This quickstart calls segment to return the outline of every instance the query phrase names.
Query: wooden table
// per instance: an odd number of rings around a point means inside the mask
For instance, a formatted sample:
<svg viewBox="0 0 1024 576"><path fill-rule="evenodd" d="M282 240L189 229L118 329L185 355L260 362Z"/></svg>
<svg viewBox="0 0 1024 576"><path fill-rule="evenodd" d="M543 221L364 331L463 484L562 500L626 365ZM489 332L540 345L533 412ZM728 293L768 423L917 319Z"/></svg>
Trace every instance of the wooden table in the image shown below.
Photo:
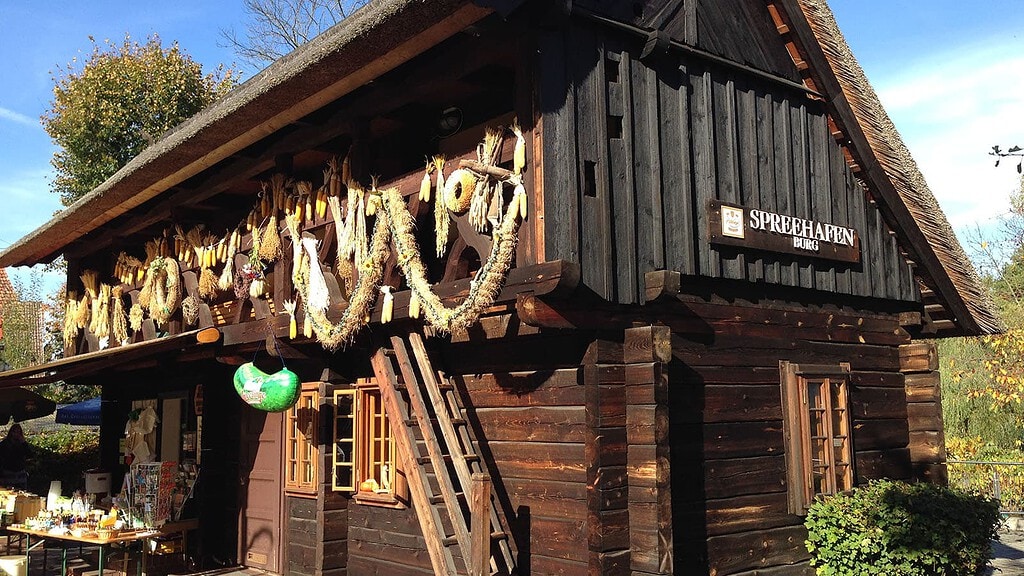
<svg viewBox="0 0 1024 576"><path fill-rule="evenodd" d="M107 551L110 546L116 544L123 544L129 546L136 542L143 542L150 539L181 534L183 553L187 552L187 536L189 531L198 528L198 519L166 523L158 529L150 529L123 531L116 537L108 538L100 538L93 536L75 536L71 534L57 534L42 530L34 530L21 526L14 525L8 526L7 530L25 535L26 541L26 576L29 574L30 556L33 538L41 541L52 540L76 543L83 545L93 545L99 548L98 570L100 576L104 573ZM141 559L137 566L137 574L141 576L143 572L147 554L143 545ZM67 547L62 550L62 576L67 574Z"/></svg>

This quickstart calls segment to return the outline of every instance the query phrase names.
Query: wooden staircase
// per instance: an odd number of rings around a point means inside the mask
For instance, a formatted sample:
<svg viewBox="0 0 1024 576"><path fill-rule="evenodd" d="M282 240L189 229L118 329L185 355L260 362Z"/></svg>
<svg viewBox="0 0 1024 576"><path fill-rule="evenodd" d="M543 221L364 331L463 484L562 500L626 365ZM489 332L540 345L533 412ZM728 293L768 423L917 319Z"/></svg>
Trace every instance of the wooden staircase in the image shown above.
<svg viewBox="0 0 1024 576"><path fill-rule="evenodd" d="M372 360L373 366L407 477L411 496L435 573L441 575L453 575L515 574L515 552L507 532L503 527L495 500L490 495L490 487L484 464L477 454L455 389L432 365L420 334L411 331L405 336L397 335L390 337L390 347L379 347Z"/></svg>

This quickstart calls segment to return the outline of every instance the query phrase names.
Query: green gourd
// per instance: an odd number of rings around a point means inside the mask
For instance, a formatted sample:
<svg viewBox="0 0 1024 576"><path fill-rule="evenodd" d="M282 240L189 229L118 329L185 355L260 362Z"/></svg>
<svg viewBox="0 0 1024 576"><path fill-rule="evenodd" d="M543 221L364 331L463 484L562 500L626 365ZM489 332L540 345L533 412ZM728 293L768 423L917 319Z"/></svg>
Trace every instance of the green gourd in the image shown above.
<svg viewBox="0 0 1024 576"><path fill-rule="evenodd" d="M275 374L267 374L249 362L240 366L235 372L233 379L235 389L241 399L254 408L269 412L282 412L294 406L298 399L301 391L301 383L299 377L293 372L285 368Z"/></svg>

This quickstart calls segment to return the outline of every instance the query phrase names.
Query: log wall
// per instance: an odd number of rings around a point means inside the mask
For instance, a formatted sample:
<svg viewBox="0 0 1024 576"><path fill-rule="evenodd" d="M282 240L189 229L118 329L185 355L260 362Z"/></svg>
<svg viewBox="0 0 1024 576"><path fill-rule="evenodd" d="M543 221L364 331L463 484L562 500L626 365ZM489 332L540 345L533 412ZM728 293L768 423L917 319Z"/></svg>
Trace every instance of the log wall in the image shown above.
<svg viewBox="0 0 1024 576"><path fill-rule="evenodd" d="M905 390L907 398L908 424L910 439L910 454L915 476L921 479L944 484L948 481L941 399L941 378L937 348L934 342L920 342L900 347L901 369L905 375Z"/></svg>
<svg viewBox="0 0 1024 576"><path fill-rule="evenodd" d="M851 363L850 399L856 484L883 477L903 479L912 478L908 410L897 340L910 341L901 330L897 318L819 311L818 322L875 327L879 332L863 330L825 334L811 324L805 330L802 325L813 315L790 317L782 310L749 309L726 305L704 307L713 327L726 318L741 338L717 331L711 339L672 334L672 362L668 365L675 557L677 571L709 570L715 576L749 573L808 574L803 517L788 513L785 441L783 437L779 360L812 364Z"/></svg>

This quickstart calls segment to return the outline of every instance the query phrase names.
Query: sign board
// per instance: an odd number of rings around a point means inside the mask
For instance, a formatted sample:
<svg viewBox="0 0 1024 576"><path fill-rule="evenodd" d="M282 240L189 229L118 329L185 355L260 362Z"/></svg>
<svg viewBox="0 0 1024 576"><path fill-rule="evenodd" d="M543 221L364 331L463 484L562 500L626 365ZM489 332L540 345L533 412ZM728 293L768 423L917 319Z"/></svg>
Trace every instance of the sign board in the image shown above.
<svg viewBox="0 0 1024 576"><path fill-rule="evenodd" d="M710 243L852 263L860 263L860 238L856 230L850 227L716 201L709 202L709 221Z"/></svg>

